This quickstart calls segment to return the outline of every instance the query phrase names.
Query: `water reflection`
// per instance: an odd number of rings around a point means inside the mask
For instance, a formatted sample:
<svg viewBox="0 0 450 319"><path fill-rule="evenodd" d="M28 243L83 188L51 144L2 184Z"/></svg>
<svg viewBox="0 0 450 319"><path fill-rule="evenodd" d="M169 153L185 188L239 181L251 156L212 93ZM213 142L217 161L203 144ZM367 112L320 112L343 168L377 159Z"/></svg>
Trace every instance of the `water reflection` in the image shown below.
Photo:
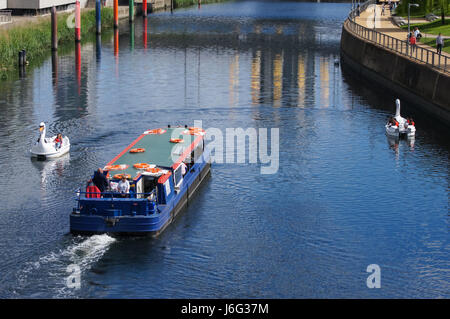
<svg viewBox="0 0 450 319"><path fill-rule="evenodd" d="M51 57L52 65L52 83L55 91L54 92L55 96L58 84L58 52L56 51L52 51L52 59Z"/></svg>
<svg viewBox="0 0 450 319"><path fill-rule="evenodd" d="M54 179L55 180L62 177L64 173L64 169L69 165L70 161L70 153L68 153L59 158L53 159L48 159L44 161L38 160L32 157L31 161L32 165L38 170L40 175L41 189L45 193L47 190L52 191L51 185L55 183Z"/></svg>
<svg viewBox="0 0 450 319"><path fill-rule="evenodd" d="M238 105L239 101L239 52L236 52L232 58L231 57L231 61L229 65L229 103L230 107L235 107Z"/></svg>
<svg viewBox="0 0 450 319"><path fill-rule="evenodd" d="M81 93L81 43L77 41L75 44L75 60L76 76L78 88L78 95L82 94Z"/></svg>
<svg viewBox="0 0 450 319"><path fill-rule="evenodd" d="M283 52L275 54L275 56L273 62L273 85L272 83L273 89L273 104L276 108L277 107L281 106L281 102L283 85Z"/></svg>
<svg viewBox="0 0 450 319"><path fill-rule="evenodd" d="M143 18L143 45L144 49L147 49L147 43L148 41L147 36L148 20L147 18Z"/></svg>
<svg viewBox="0 0 450 319"><path fill-rule="evenodd" d="M102 39L101 34L97 34L96 39L96 61L98 66L100 65L102 49Z"/></svg>
<svg viewBox="0 0 450 319"><path fill-rule="evenodd" d="M320 87L321 95L321 103L322 107L327 108L329 105L329 96L330 94L329 89L330 85L329 70L329 61L330 57L326 57L321 57L320 60L320 73L321 89Z"/></svg>
<svg viewBox="0 0 450 319"><path fill-rule="evenodd" d="M134 51L135 41L135 23L133 22L134 23L130 23L129 28L130 32L129 36L130 48L130 52L132 52Z"/></svg>
<svg viewBox="0 0 450 319"><path fill-rule="evenodd" d="M298 55L297 70L297 84L298 90L297 95L298 93L297 105L300 107L304 107L306 90L306 65L307 55L305 56L301 54Z"/></svg>
<svg viewBox="0 0 450 319"><path fill-rule="evenodd" d="M261 73L261 50L256 50L258 51L254 52L254 56L252 60L251 73L251 87L252 105L255 105L259 103L260 92L261 86L260 84L261 78L260 79Z"/></svg>

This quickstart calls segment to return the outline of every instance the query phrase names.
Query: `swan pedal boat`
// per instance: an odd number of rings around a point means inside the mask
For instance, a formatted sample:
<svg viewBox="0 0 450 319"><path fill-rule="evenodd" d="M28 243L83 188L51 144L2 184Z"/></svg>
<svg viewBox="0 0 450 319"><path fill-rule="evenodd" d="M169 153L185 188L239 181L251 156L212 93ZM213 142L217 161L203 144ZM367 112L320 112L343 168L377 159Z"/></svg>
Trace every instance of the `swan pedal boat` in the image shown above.
<svg viewBox="0 0 450 319"><path fill-rule="evenodd" d="M405 136L410 137L414 137L416 132L416 129L414 125L411 125L407 123L407 119L403 118L400 114L400 100L396 98L396 112L394 117L399 124L398 126L396 125L392 125L388 123L385 125L386 133L388 136L397 137Z"/></svg>
<svg viewBox="0 0 450 319"><path fill-rule="evenodd" d="M54 141L57 136L46 137L46 126L44 122L41 122L39 128L40 134L38 139L30 150L31 156L33 157L37 157L38 159L55 158L59 157L69 152L70 148L70 141L68 137L64 135L61 147L57 149Z"/></svg>

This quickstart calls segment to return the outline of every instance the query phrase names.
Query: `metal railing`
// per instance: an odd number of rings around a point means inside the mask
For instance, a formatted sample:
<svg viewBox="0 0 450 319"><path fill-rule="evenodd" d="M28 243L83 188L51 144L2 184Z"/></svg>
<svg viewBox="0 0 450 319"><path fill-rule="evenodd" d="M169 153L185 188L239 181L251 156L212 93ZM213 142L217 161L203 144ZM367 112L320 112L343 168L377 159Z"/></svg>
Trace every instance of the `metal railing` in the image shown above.
<svg viewBox="0 0 450 319"><path fill-rule="evenodd" d="M80 189L76 191L77 198L78 200L82 199L100 199L98 198L92 197L94 198L88 198L86 195L85 198L81 198L82 193L83 194L87 195L88 194L96 195L100 194L101 198L101 199L105 199L113 201L113 200L118 198L120 199L124 198L122 195L130 195L130 193L123 193L116 191L108 190L110 191L98 192L91 192L81 191ZM148 197L153 194L153 199L152 197L151 201L156 201L156 190L152 190L151 192L147 193L136 193L132 192L131 194L136 197L124 197L126 198L137 199L137 195L142 195L145 197L139 199L143 199L145 198L149 201Z"/></svg>
<svg viewBox="0 0 450 319"><path fill-rule="evenodd" d="M12 22L12 18L11 16L12 10L0 10L0 23L8 23Z"/></svg>
<svg viewBox="0 0 450 319"><path fill-rule="evenodd" d="M395 38L383 33L379 32L374 29L370 29L361 25L356 23L354 19L357 15L356 8L350 12L350 14L346 22L349 29L354 33L367 40L383 47L391 51L393 51L417 61L421 62L443 71L446 73L450 73L450 58L447 56L417 45L410 45L408 41ZM367 6L374 3L376 1L370 0L361 5L361 12L365 10Z"/></svg>

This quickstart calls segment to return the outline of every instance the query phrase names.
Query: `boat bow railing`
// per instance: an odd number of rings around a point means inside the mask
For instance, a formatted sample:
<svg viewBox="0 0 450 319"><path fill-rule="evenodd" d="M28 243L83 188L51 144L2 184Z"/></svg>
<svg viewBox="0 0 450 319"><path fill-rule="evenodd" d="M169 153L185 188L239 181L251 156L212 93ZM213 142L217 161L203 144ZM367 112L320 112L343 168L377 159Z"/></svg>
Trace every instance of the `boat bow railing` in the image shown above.
<svg viewBox="0 0 450 319"><path fill-rule="evenodd" d="M82 191L79 188L76 192L78 201L79 200L83 198L81 198L82 193L86 196L88 194L96 195L100 194L101 198L102 199L109 200L113 201L119 199L123 199L125 198L121 196L123 195L130 195L130 193L124 193L112 191L100 192L90 192ZM135 193L133 192L132 194L137 196L139 195L143 195L143 198L139 198L143 200L145 198L150 201L156 202L156 190L151 191L153 192L145 193ZM85 198L82 199L99 199L94 197L90 198L87 197ZM137 198L131 197L132 198L128 197L130 199L140 199L136 197ZM149 199L150 195L152 197Z"/></svg>

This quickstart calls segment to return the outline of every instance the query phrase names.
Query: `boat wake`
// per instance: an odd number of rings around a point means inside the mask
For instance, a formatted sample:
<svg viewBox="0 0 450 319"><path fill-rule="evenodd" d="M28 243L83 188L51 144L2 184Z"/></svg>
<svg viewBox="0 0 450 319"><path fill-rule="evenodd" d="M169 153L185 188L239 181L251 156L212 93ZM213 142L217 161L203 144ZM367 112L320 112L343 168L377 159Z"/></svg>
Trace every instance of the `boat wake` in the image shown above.
<svg viewBox="0 0 450 319"><path fill-rule="evenodd" d="M60 298L75 297L77 289L67 287L67 279L72 273L72 267L79 267L81 287L83 287L83 273L85 273L107 252L111 245L116 239L105 234L87 237L74 237L71 244L67 247L56 252L52 252L46 255L41 257L35 262L28 262L24 268L17 274L18 284L13 291L14 297L49 298ZM33 295L27 297L21 294L25 291L33 291Z"/></svg>

